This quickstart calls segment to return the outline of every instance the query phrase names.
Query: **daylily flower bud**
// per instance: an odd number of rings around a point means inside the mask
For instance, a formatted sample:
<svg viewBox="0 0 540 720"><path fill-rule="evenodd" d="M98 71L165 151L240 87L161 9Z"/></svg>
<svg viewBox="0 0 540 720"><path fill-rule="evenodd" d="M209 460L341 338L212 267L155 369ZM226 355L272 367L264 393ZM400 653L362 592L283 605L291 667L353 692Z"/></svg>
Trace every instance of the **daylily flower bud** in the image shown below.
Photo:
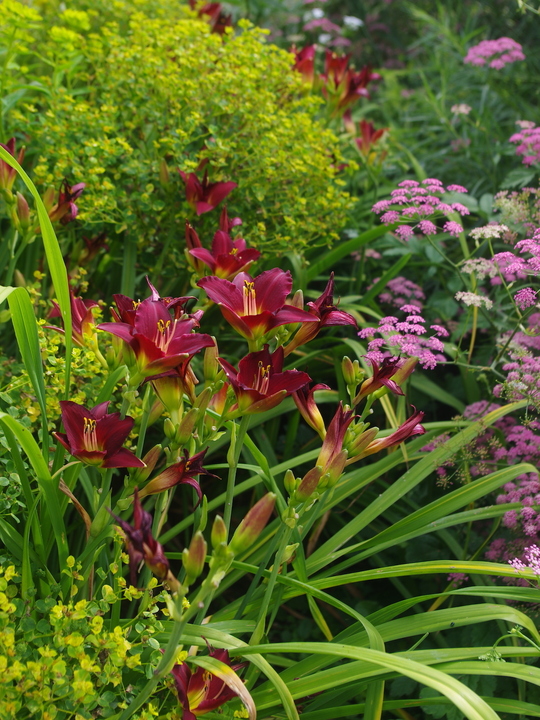
<svg viewBox="0 0 540 720"><path fill-rule="evenodd" d="M152 384L157 395L171 416L171 419L174 424L179 424L183 410L183 397L184 387L180 376L167 376L165 377L157 378L153 380Z"/></svg>
<svg viewBox="0 0 540 720"><path fill-rule="evenodd" d="M282 561L284 565L285 564L290 562L294 557L297 549L300 543L293 543L293 544L286 546Z"/></svg>
<svg viewBox="0 0 540 720"><path fill-rule="evenodd" d="M211 536L211 544L214 549L227 542L228 535L226 526L222 518L218 515L216 516L212 527Z"/></svg>
<svg viewBox="0 0 540 720"><path fill-rule="evenodd" d="M176 442L180 445L185 445L190 439L193 433L194 428L200 413L199 408L191 408L184 416L176 432Z"/></svg>
<svg viewBox="0 0 540 720"><path fill-rule="evenodd" d="M215 336L211 336L214 343L213 345L206 348L204 353L203 366L203 371L205 383L208 384L213 383L216 379L219 372L221 371L221 367L218 362L219 352Z"/></svg>
<svg viewBox="0 0 540 720"><path fill-rule="evenodd" d="M28 229L30 225L30 209L28 203L23 195L19 192L16 193L17 207L17 216L22 232L25 233Z"/></svg>
<svg viewBox="0 0 540 720"><path fill-rule="evenodd" d="M176 435L176 427L170 419L169 417L164 420L164 433L166 437L170 440L174 440Z"/></svg>
<svg viewBox="0 0 540 720"><path fill-rule="evenodd" d="M26 287L27 283L25 278L23 274L17 269L14 270L13 281L15 286L18 287Z"/></svg>
<svg viewBox="0 0 540 720"><path fill-rule="evenodd" d="M294 474L292 470L288 469L285 474L284 479L284 486L290 496L295 492L298 483Z"/></svg>
<svg viewBox="0 0 540 720"><path fill-rule="evenodd" d="M249 510L247 514L238 527L229 545L229 549L236 555L248 549L254 544L266 525L273 511L275 503L276 497L275 493L267 493L263 498L256 503L254 507Z"/></svg>
<svg viewBox="0 0 540 720"><path fill-rule="evenodd" d="M198 409L200 414L204 414L213 396L213 392L212 388L208 387L203 390L196 398L193 407Z"/></svg>
<svg viewBox="0 0 540 720"><path fill-rule="evenodd" d="M150 475L153 471L159 459L161 453L162 447L161 445L157 444L147 452L143 459L146 467L136 469L134 473L131 476L131 480L135 485L139 485L147 480Z"/></svg>
<svg viewBox="0 0 540 720"><path fill-rule="evenodd" d="M166 160L162 159L160 164L159 173L159 180L162 187L167 188L170 186L170 174L168 166Z"/></svg>
<svg viewBox="0 0 540 720"><path fill-rule="evenodd" d="M316 466L306 473L296 490L295 498L300 501L303 502L309 499L317 489L320 480L323 473L323 468L320 466Z"/></svg>
<svg viewBox="0 0 540 720"><path fill-rule="evenodd" d="M342 372L345 382L348 386L356 388L356 387L364 378L365 373L361 368L358 360L351 361L349 357L345 356L342 361Z"/></svg>
<svg viewBox="0 0 540 720"><path fill-rule="evenodd" d="M303 291L299 288L294 294L290 303L292 306L302 310L304 309L304 304Z"/></svg>
<svg viewBox="0 0 540 720"><path fill-rule="evenodd" d="M186 581L187 585L191 585L203 571L206 556L207 544L201 532L197 531L193 537L190 544L189 549L183 549L182 558L183 565L186 571Z"/></svg>

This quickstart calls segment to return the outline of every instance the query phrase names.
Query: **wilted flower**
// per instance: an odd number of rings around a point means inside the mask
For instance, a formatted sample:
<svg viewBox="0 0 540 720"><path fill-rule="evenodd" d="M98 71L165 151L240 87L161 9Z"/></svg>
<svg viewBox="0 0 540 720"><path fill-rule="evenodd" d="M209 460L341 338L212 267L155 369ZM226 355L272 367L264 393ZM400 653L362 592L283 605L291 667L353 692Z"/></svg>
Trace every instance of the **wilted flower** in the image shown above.
<svg viewBox="0 0 540 720"><path fill-rule="evenodd" d="M199 180L196 174L192 172L188 174L180 170L178 170L185 184L186 194L187 201L195 208L198 216L213 209L228 196L233 189L237 187L237 183L231 181L210 183L208 181L208 172L205 170L202 181Z"/></svg>
<svg viewBox="0 0 540 720"><path fill-rule="evenodd" d="M284 355L282 346L278 348L274 353L270 353L266 344L263 350L249 354L239 361L238 371L223 358L218 359L236 395L237 405L232 408L233 413L241 414L263 412L276 406L286 397L299 389L311 380L305 372L294 370L282 371Z"/></svg>
<svg viewBox="0 0 540 720"><path fill-rule="evenodd" d="M357 324L355 318L347 312L338 309L334 302L334 273L332 272L325 289L321 295L315 301L307 303L308 312L318 320L317 324L313 322L303 322L290 343L285 348L285 354L288 355L296 348L307 343L316 337L322 328L327 327L341 325L351 325L356 328Z"/></svg>
<svg viewBox="0 0 540 720"><path fill-rule="evenodd" d="M277 268L273 268L254 278L244 272L240 273L231 281L212 276L203 278L196 284L204 289L210 299L219 305L225 319L244 337L249 341L259 339L272 329L285 324L303 322L317 322L317 318L305 311L284 303L292 288L292 278L290 273Z"/></svg>
<svg viewBox="0 0 540 720"><path fill-rule="evenodd" d="M118 412L107 414L108 402L101 403L93 408L87 408L72 401L60 401L62 420L66 433L55 432L54 436L73 456L84 463L105 468L136 467L144 467L144 463L129 450L121 447L133 428L134 420L127 415L123 420Z"/></svg>
<svg viewBox="0 0 540 720"><path fill-rule="evenodd" d="M92 309L100 306L95 300L85 300L80 297L75 297L70 288L70 300L72 320L72 334L74 342L79 346L83 347L85 343L85 336L90 334L90 328L93 326L94 320ZM49 314L49 318L63 317L59 305L53 300L53 308ZM57 330L57 332L64 333L64 329L53 326L45 326L49 329Z"/></svg>
<svg viewBox="0 0 540 720"><path fill-rule="evenodd" d="M67 180L64 180L59 191L57 202L50 207L46 205L51 222L55 222L59 221L63 224L67 224L75 219L78 214L78 207L74 202L82 193L86 185L84 182L79 183L72 186L69 185Z"/></svg>
<svg viewBox="0 0 540 720"><path fill-rule="evenodd" d="M152 525L152 516L142 509L137 489L134 491L133 526L108 510L123 531L129 558L130 584L137 587L137 574L140 563L144 561L148 568L160 579L165 581L173 591L179 584L170 571L169 564L161 545L152 535L151 531Z"/></svg>
<svg viewBox="0 0 540 720"><path fill-rule="evenodd" d="M380 388L385 387L391 392L397 395L402 395L404 394L395 378L402 382L411 374L417 361L417 358L411 358L404 360L398 357L385 357L380 364L372 358L368 357L373 369L372 377L365 380L362 384L359 392L354 401L355 406L363 399Z"/></svg>
<svg viewBox="0 0 540 720"><path fill-rule="evenodd" d="M189 484L196 492L200 502L202 499L202 492L199 484L195 479L196 475L204 474L215 476L205 470L202 463L208 448L190 457L187 450L184 450L184 457L177 462L171 465L153 479L138 493L141 498L146 496L164 491L180 484Z"/></svg>

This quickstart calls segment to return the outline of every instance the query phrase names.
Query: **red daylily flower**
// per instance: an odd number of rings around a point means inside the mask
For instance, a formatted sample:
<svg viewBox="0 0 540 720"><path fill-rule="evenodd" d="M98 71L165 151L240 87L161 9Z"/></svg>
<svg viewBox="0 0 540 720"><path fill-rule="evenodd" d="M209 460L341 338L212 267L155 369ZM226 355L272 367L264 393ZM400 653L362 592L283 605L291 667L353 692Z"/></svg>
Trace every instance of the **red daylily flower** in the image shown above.
<svg viewBox="0 0 540 720"><path fill-rule="evenodd" d="M0 159L0 190L11 192L15 179L17 175L17 171L4 161ZM19 164L22 164L25 153L25 148L20 149L16 156L16 140L13 136L6 144L0 143L1 147L16 159Z"/></svg>
<svg viewBox="0 0 540 720"><path fill-rule="evenodd" d="M244 337L249 341L259 339L272 329L285 324L300 322L318 322L312 314L284 303L292 288L292 278L289 271L273 268L254 278L245 272L240 273L231 281L211 276L200 279L196 285L203 288L210 299L219 305L225 319Z"/></svg>
<svg viewBox="0 0 540 720"><path fill-rule="evenodd" d="M202 463L208 448L190 457L187 450L184 450L184 457L178 462L171 465L148 483L139 493L140 498L167 490L179 484L188 484L195 490L198 496L198 505L202 499L202 492L199 483L195 480L195 476L203 474L209 475L213 477L217 477L203 468Z"/></svg>
<svg viewBox="0 0 540 720"><path fill-rule="evenodd" d="M376 130L372 123L362 119L359 124L359 129L362 136L355 138L355 142L360 152L365 156L369 155L371 148L388 130L388 128L383 128Z"/></svg>
<svg viewBox="0 0 540 720"><path fill-rule="evenodd" d="M152 296L137 304L125 296L114 295L119 314L115 314L116 322L99 324L98 328L119 337L126 342L133 352L137 371L141 380L152 378L165 374L174 374L176 369L182 368L182 375L187 372L189 362L195 353L205 347L213 345L213 340L209 335L193 333L194 328L198 326L199 316L187 317L183 312L183 304L188 298L161 298L152 286Z"/></svg>
<svg viewBox="0 0 540 720"><path fill-rule="evenodd" d="M74 202L82 193L86 185L84 182L79 183L72 186L68 184L67 180L63 180L56 204L47 207L49 203L45 202L51 222L55 222L59 221L63 224L67 224L75 219L78 214L78 207Z"/></svg>
<svg viewBox="0 0 540 720"><path fill-rule="evenodd" d="M334 293L334 273L332 272L325 289L321 295L313 302L308 302L307 305L310 314L318 320L317 324L312 322L301 325L291 342L285 347L285 354L288 355L295 349L300 346L305 344L315 338L323 327L342 325L353 325L356 329L357 325L355 318L347 312L339 310L334 303L333 295Z"/></svg>
<svg viewBox="0 0 540 720"><path fill-rule="evenodd" d="M297 50L295 46L291 47L291 52L294 54L295 58L293 69L301 73L306 83L313 85L315 75L314 70L316 46L314 45L303 47L301 50Z"/></svg>
<svg viewBox="0 0 540 720"><path fill-rule="evenodd" d="M174 665L171 671L175 681L179 699L183 709L183 720L196 720L197 717L220 707L226 702L238 695L223 680L199 666L194 673L185 662L179 665ZM234 670L238 670L242 665L232 665L227 650L209 648L209 656L219 660Z"/></svg>
<svg viewBox="0 0 540 720"><path fill-rule="evenodd" d="M72 319L72 336L75 343L83 348L85 341L85 335L90 335L90 328L94 322L92 308L99 307L99 303L93 300L85 300L80 297L75 297L70 289L70 300ZM59 305L53 300L53 308L49 314L49 318L53 318L62 317L61 311ZM64 329L54 326L44 326L48 329L52 329L63 334Z"/></svg>
<svg viewBox="0 0 540 720"><path fill-rule="evenodd" d="M266 411L276 406L287 396L298 390L311 380L305 372L294 370L282 371L284 355L283 348L279 347L274 353L270 353L266 344L263 350L251 353L240 360L238 371L223 358L218 359L236 395L237 403L232 409L233 414L249 414Z"/></svg>
<svg viewBox="0 0 540 720"><path fill-rule="evenodd" d="M203 248L195 231L190 225L186 225L186 236L189 254L203 263L211 270L212 275L226 279L231 280L240 272L244 271L255 261L260 257L260 252L253 248L247 248L245 240L241 238L232 239L229 234L229 225L234 226L239 218L229 221L226 208L221 212L220 229L214 235L211 251Z"/></svg>
<svg viewBox="0 0 540 720"><path fill-rule="evenodd" d="M346 55L339 57L331 51L327 49L325 59L325 72L321 77L325 83L323 94L333 100L336 104L336 111L343 112L360 97L370 97L367 87L370 82L382 78L379 74L373 72L370 66L364 66L359 73L348 65L351 55Z"/></svg>
<svg viewBox="0 0 540 720"><path fill-rule="evenodd" d="M134 493L133 526L108 510L124 533L127 551L129 556L130 584L137 587L137 574L139 565L144 561L147 566L160 580L166 580L171 588L176 586L178 582L171 574L168 560L161 545L151 534L152 522L151 514L143 510L140 501L137 488Z"/></svg>
<svg viewBox="0 0 540 720"><path fill-rule="evenodd" d="M222 3L214 2L210 2L202 5L198 10L198 16L200 17L207 16L212 32L222 35L225 33L225 27L232 27L232 15L224 13ZM190 8L195 10L198 4L197 0L189 0Z"/></svg>
<svg viewBox="0 0 540 720"><path fill-rule="evenodd" d="M187 201L195 208L198 216L213 209L228 196L233 189L237 187L237 183L229 181L223 182L209 183L206 169L201 183L196 174L192 172L188 174L180 170L178 170L185 184L186 194Z"/></svg>
<svg viewBox="0 0 540 720"><path fill-rule="evenodd" d="M62 420L66 433L55 432L54 436L72 455L82 462L103 468L144 467L144 463L129 450L121 447L133 428L134 420L127 415L123 420L118 412L107 414L108 402L102 403L93 408L87 408L72 401L60 401Z"/></svg>

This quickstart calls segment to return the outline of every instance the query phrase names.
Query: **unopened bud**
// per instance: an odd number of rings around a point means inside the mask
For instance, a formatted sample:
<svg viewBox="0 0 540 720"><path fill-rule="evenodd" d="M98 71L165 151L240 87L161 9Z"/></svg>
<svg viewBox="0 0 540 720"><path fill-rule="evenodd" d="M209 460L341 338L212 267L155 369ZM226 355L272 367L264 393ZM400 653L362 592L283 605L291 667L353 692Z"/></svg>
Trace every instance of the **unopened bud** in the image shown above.
<svg viewBox="0 0 540 720"><path fill-rule="evenodd" d="M316 466L306 473L296 490L295 498L300 501L303 502L309 499L317 489L324 469L320 466Z"/></svg>
<svg viewBox="0 0 540 720"><path fill-rule="evenodd" d="M177 430L176 436L176 440L179 445L185 445L191 438L195 424L200 414L199 408L191 408L184 416Z"/></svg>
<svg viewBox="0 0 540 720"><path fill-rule="evenodd" d="M236 555L248 549L254 544L265 527L273 511L275 503L276 497L275 493L267 493L263 498L256 503L254 507L249 510L247 514L238 527L229 545L229 549Z"/></svg>
<svg viewBox="0 0 540 720"><path fill-rule="evenodd" d="M214 342L213 346L207 347L204 352L203 369L204 379L206 384L212 384L216 379L218 374L221 370L221 367L218 361L219 351L215 337L212 338Z"/></svg>
<svg viewBox="0 0 540 720"><path fill-rule="evenodd" d="M42 198L43 203L48 213L53 208L55 204L56 192L54 187L49 186L43 195Z"/></svg>
<svg viewBox="0 0 540 720"><path fill-rule="evenodd" d="M304 299L302 290L298 289L294 294L291 301L290 300L290 305L299 309L303 309L304 307Z"/></svg>
<svg viewBox="0 0 540 720"><path fill-rule="evenodd" d="M20 270L16 269L14 270L13 281L15 286L18 287L26 287L27 285L26 280L24 276Z"/></svg>
<svg viewBox="0 0 540 720"><path fill-rule="evenodd" d="M211 536L211 543L213 548L216 549L221 545L227 543L228 535L226 526L222 518L218 515L216 516L212 527Z"/></svg>
<svg viewBox="0 0 540 720"><path fill-rule="evenodd" d="M182 556L183 565L186 572L186 584L191 585L203 571L206 556L207 544L201 532L197 531L193 537L190 544L189 549L184 549Z"/></svg>
<svg viewBox="0 0 540 720"><path fill-rule="evenodd" d="M102 503L90 525L90 537L94 538L98 537L103 530L110 524L111 520L110 514L107 508L110 507L111 501L111 494L109 493L104 503Z"/></svg>
<svg viewBox="0 0 540 720"><path fill-rule="evenodd" d="M162 159L160 164L159 173L159 180L162 187L167 188L170 186L170 174L168 166L166 160Z"/></svg>
<svg viewBox="0 0 540 720"><path fill-rule="evenodd" d="M295 554L298 547L300 543L296 543L286 546L283 557L282 561L284 564L289 562L294 559Z"/></svg>
<svg viewBox="0 0 540 720"><path fill-rule="evenodd" d="M146 467L138 468L135 471L131 476L132 485L140 485L145 482L153 471L160 457L162 446L158 444L151 448L142 459Z"/></svg>
<svg viewBox="0 0 540 720"><path fill-rule="evenodd" d="M411 375L415 368L420 358L412 356L408 358L398 369L392 378L400 387L404 383L407 378Z"/></svg>
<svg viewBox="0 0 540 720"><path fill-rule="evenodd" d="M288 469L285 474L284 479L284 486L289 495L291 495L295 492L297 485L297 481L295 476L292 470Z"/></svg>
<svg viewBox="0 0 540 720"><path fill-rule="evenodd" d="M30 209L28 203L23 195L19 192L16 193L17 209L17 215L21 230L24 234L27 231L30 225Z"/></svg>
<svg viewBox="0 0 540 720"><path fill-rule="evenodd" d="M164 420L164 433L166 437L170 440L174 440L176 433L176 429L169 417Z"/></svg>
<svg viewBox="0 0 540 720"><path fill-rule="evenodd" d="M349 357L345 356L342 361L342 372L345 382L348 386L356 388L356 386L365 378L365 374L362 368L361 368L358 360L351 361Z"/></svg>

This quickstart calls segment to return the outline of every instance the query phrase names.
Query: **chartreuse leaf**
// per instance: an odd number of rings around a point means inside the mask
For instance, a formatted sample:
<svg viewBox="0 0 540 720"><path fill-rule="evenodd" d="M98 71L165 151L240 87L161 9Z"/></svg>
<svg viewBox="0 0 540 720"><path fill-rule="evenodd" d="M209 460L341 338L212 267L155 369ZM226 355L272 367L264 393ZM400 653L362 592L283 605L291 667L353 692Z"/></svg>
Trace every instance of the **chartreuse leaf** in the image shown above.
<svg viewBox="0 0 540 720"><path fill-rule="evenodd" d="M205 656L191 656L189 662L207 670L220 679L239 697L247 709L249 720L255 720L257 714L255 705L252 696L242 681L231 667L216 658Z"/></svg>
<svg viewBox="0 0 540 720"><path fill-rule="evenodd" d="M42 201L39 193L33 182L14 157L0 145L0 159L16 170L34 198L43 240L44 248L49 268L61 314L65 331L66 363L65 385L67 398L69 393L72 343L72 321L69 286L67 272L60 247L46 209Z"/></svg>
<svg viewBox="0 0 540 720"><path fill-rule="evenodd" d="M355 251L362 246L391 231L397 227L397 223L392 225L375 227L345 242L338 243L321 257L319 252L319 259L311 264L307 272L307 278L308 282L312 280L325 270L333 268L337 262L347 255Z"/></svg>
<svg viewBox="0 0 540 720"><path fill-rule="evenodd" d="M472 424L433 451L429 453L406 472L399 480L394 483L374 501L315 551L308 561L308 569L311 574L325 567L332 559L332 554L361 531L416 486L438 467L455 454L460 448L469 443L491 425L504 416L526 406L526 400L515 403L509 404L495 410L488 414L480 421Z"/></svg>
<svg viewBox="0 0 540 720"><path fill-rule="evenodd" d="M536 717L540 718L540 707L535 704L512 699L503 699L481 696L484 701L497 712L520 715L529 718ZM311 712L307 711L302 713L302 720L338 720L342 718L361 717L364 711L365 703L340 706ZM388 700L383 703L383 710L401 710L406 708L423 707L428 707L436 705L451 704L449 699L444 697Z"/></svg>
<svg viewBox="0 0 540 720"><path fill-rule="evenodd" d="M295 643L279 643L238 648L237 654L246 657L253 653L264 654L277 652L288 653L317 654L362 661L408 677L436 690L445 696L471 720L499 720L498 716L492 708L468 687L446 673L403 657L365 648L359 648L345 644L327 643L293 642ZM348 682L351 678L349 664L342 664L336 669ZM369 676L369 671L365 674Z"/></svg>
<svg viewBox="0 0 540 720"><path fill-rule="evenodd" d="M43 376L43 368L36 319L31 301L27 291L24 287L13 288L8 298L12 321L20 353L40 408L43 439L42 444L43 452L47 460L49 443L47 428L46 394Z"/></svg>
<svg viewBox="0 0 540 720"><path fill-rule="evenodd" d="M0 413L0 424L11 431L26 454L35 473L38 483L43 494L47 511L47 515L52 527L58 551L60 566L64 568L68 555L67 537L61 510L57 484L51 476L47 464L44 459L40 449L30 431L9 415L5 413Z"/></svg>

